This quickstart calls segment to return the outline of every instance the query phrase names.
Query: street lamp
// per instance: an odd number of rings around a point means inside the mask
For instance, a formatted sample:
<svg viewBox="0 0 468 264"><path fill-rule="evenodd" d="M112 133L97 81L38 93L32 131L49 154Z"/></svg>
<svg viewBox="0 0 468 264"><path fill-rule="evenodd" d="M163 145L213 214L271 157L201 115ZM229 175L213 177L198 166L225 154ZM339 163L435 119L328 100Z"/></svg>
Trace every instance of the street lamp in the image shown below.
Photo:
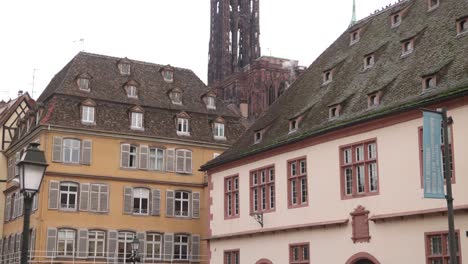
<svg viewBox="0 0 468 264"><path fill-rule="evenodd" d="M135 264L136 262L140 262L140 257L138 256L138 252L140 244L140 243L139 239L135 236L132 242L131 241L132 250L132 254L130 258L130 262L131 260L133 264Z"/></svg>
<svg viewBox="0 0 468 264"><path fill-rule="evenodd" d="M46 169L48 165L45 158L44 152L38 149L39 143L30 143L26 151L21 158L21 159L17 164L19 171L19 176L20 190L23 195L24 203L24 215L22 239L21 258L21 264L27 264L28 262L29 229L30 225L30 216L34 195L39 192L40 188Z"/></svg>

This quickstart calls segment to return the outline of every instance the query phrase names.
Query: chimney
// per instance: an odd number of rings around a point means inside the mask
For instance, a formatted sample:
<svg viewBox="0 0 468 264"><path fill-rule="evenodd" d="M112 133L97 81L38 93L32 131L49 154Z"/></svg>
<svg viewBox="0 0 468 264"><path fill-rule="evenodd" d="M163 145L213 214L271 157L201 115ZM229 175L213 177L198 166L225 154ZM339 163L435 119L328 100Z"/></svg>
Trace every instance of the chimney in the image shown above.
<svg viewBox="0 0 468 264"><path fill-rule="evenodd" d="M23 90L19 90L18 93L18 97L22 96L23 94Z"/></svg>

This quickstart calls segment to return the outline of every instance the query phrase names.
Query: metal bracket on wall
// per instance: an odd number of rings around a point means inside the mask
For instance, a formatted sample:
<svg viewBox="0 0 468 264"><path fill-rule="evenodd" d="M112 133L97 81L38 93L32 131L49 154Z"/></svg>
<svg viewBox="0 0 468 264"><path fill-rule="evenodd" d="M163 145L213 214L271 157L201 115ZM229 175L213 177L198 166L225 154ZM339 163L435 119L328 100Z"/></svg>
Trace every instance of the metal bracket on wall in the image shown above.
<svg viewBox="0 0 468 264"><path fill-rule="evenodd" d="M255 213L251 216L261 225L262 229L264 225L263 222L263 213Z"/></svg>

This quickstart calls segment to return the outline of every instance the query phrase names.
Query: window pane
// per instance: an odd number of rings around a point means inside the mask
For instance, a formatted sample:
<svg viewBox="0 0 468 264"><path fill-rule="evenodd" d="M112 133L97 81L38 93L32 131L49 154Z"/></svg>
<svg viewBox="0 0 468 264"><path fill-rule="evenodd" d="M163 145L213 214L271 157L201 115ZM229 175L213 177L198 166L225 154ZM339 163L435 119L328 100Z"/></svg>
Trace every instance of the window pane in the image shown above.
<svg viewBox="0 0 468 264"><path fill-rule="evenodd" d="M361 193L365 191L365 177L364 166L359 166L355 169L357 169L357 181L358 187L357 185L358 193Z"/></svg>

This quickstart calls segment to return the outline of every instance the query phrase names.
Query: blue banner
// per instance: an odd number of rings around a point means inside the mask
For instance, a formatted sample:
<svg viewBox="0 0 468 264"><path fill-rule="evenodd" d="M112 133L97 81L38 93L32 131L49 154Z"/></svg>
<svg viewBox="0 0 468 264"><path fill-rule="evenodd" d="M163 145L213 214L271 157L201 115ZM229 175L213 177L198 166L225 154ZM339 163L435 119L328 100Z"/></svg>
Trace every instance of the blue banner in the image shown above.
<svg viewBox="0 0 468 264"><path fill-rule="evenodd" d="M423 166L424 188L424 198L441 199L445 199L444 182L442 162L441 136L442 114L430 112L423 112Z"/></svg>

